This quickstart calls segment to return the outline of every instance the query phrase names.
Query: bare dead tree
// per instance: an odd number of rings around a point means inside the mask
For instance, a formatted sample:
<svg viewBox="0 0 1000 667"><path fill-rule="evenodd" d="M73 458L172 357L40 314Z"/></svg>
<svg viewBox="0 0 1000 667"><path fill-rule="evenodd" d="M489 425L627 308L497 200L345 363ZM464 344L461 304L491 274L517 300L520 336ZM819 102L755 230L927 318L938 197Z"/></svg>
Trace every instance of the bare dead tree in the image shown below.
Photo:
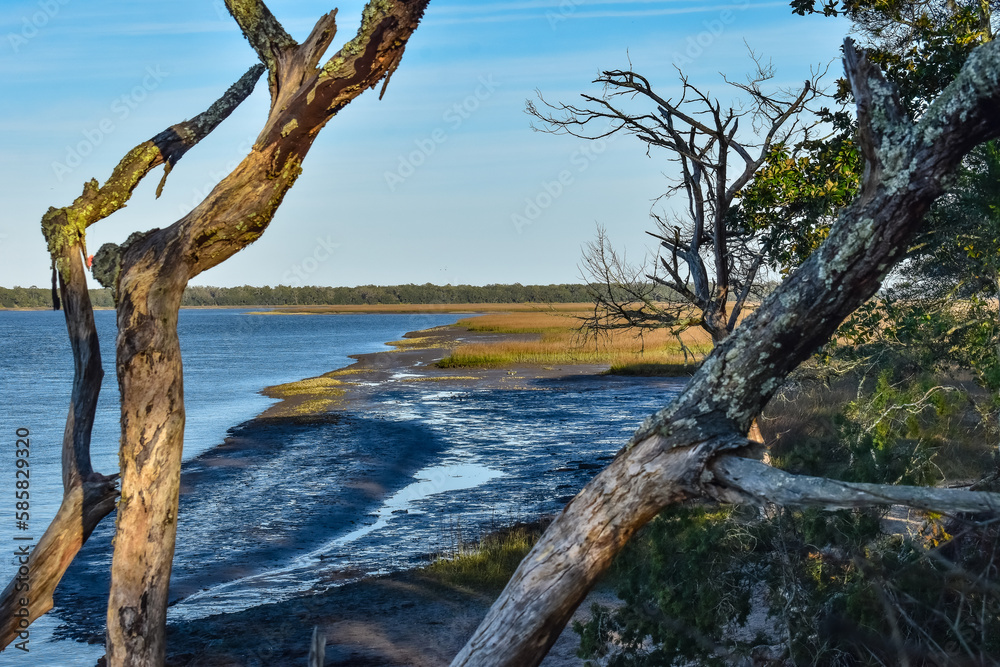
<svg viewBox="0 0 1000 667"><path fill-rule="evenodd" d="M167 595L175 542L184 420L182 364L176 326L182 292L191 278L220 263L260 237L302 169L301 164L318 133L337 112L365 90L387 81L399 64L409 37L417 26L429 0L372 0L364 7L359 32L321 65L336 32L336 10L321 17L303 44L291 37L261 0L227 0L225 4L264 65L252 68L221 100L195 119L172 127L127 153L103 187L91 180L72 206L48 211L42 225L58 275L76 366L72 403L63 448L65 498L61 510L29 560L32 585L32 621L51 607L51 594L76 552L99 520L114 508L114 479L92 471L89 454L90 434L102 371L83 264L86 228L126 205L137 183L156 166L164 164L164 179L182 155L224 119L248 94L266 68L271 101L269 115L250 153L194 210L167 228L134 233L123 245L106 244L95 256L95 277L115 291L118 329L116 368L122 398L121 481L107 621L107 665L150 667L164 662ZM4 646L17 634L18 620L13 614L3 616ZM18 605L13 581L0 602L4 613Z"/></svg>
<svg viewBox="0 0 1000 667"><path fill-rule="evenodd" d="M68 566L99 521L115 509L117 475L105 476L93 470L90 455L91 434L103 373L97 333L86 281L83 257L87 255L83 231L88 226L110 215L124 206L141 179L160 164L172 165L227 117L251 92L264 70L262 65L252 68L206 111L190 120L176 124L135 148L123 159L102 187L93 180L85 185L84 193L69 206L57 209L51 207L43 218L42 225L54 266L53 280L58 291L53 300L63 305L74 361L74 375L70 408L63 439L62 454L64 496L59 510L26 563L30 588L18 590L18 577L11 581L0 598L0 646L6 646L33 621L48 612L53 604L52 595ZM19 604L22 599L30 599L30 605ZM22 608L27 610L27 617L18 613Z"/></svg>
<svg viewBox="0 0 1000 667"><path fill-rule="evenodd" d="M774 238L765 231L739 227L731 218L734 199L753 178L775 146L806 137L811 127L802 113L821 94L818 89L822 73L816 73L798 90L765 91L765 84L774 77L773 68L751 53L756 68L744 83L723 78L743 99L742 106L727 108L680 73L680 92L676 98L665 98L656 92L647 78L630 70L606 70L595 82L605 86L601 96L583 94L586 105L527 103L527 112L541 121L543 131L597 140L621 132L633 134L647 145L647 155L660 148L679 171L660 200L683 193L687 209L680 215L653 214L657 229L649 233L659 241L660 251L652 266L637 272L614 253L603 230L599 230L597 241L586 248L582 265L595 303L595 313L585 321L584 328L594 334L627 327L669 328L677 332L700 325L717 345L732 332L757 282L762 263Z"/></svg>
<svg viewBox="0 0 1000 667"><path fill-rule="evenodd" d="M976 48L957 78L916 121L905 116L895 92L878 70L847 41L844 65L857 103L860 145L867 162L858 198L840 214L826 241L709 356L681 394L672 403L646 420L610 465L593 479L564 509L521 564L475 633L452 662L452 666L538 665L576 607L633 533L668 505L690 498L708 498L726 502L775 502L783 505L837 508L898 504L944 512L998 512L1000 494L886 485L865 485L792 475L746 457L754 448L745 436L751 424L788 375L830 337L846 316L875 293L889 270L900 261L932 202L942 194L946 180L973 146L1000 136L1000 44L993 42Z"/></svg>

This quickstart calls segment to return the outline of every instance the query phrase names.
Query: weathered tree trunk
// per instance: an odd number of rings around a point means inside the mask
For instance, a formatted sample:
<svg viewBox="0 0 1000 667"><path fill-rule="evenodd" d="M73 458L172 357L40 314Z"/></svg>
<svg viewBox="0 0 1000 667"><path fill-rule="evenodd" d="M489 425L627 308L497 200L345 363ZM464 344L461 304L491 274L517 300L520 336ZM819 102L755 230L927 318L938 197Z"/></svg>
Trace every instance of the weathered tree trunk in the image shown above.
<svg viewBox="0 0 1000 667"><path fill-rule="evenodd" d="M16 574L0 597L0 646L6 647L32 622L50 610L53 604L52 596L68 565L101 519L113 510L116 496L115 477L106 477L93 471L90 458L90 436L103 373L93 313L87 289L79 242L65 248L62 265L67 279L61 273L58 278L74 360L74 376L70 409L65 428L62 457L64 495L59 510L27 560L27 590ZM21 599L29 599L27 619L17 615Z"/></svg>
<svg viewBox="0 0 1000 667"><path fill-rule="evenodd" d="M117 373L122 396L121 500L119 504L108 613L107 656L108 667L161 665L164 661L166 608L176 529L184 419L182 369L176 326L181 296L188 280L241 250L260 236L301 171L301 163L322 127L353 98L390 76L399 63L406 44L421 17L428 0L371 2L364 8L359 33L321 67L316 67L335 35L335 11L323 16L302 46L289 36L262 2L227 0L226 5L267 68L272 107L263 129L249 155L191 213L164 230L155 230L107 252L103 262L121 267L117 273L118 317Z"/></svg>
<svg viewBox="0 0 1000 667"><path fill-rule="evenodd" d="M826 242L712 353L674 403L648 419L616 459L572 500L531 551L452 665L506 665L521 667L539 664L578 604L631 534L667 505L690 496L714 497L725 501L775 499L791 502L814 486L804 482L791 498L763 492L786 483L790 475L767 481L763 488L738 483L747 470L719 467L724 458L737 456L748 443L744 434L787 375L826 341L843 319L875 293L888 270L902 257L925 212L942 191L942 182L974 145L1000 135L1000 47L993 43L977 48L956 80L916 123L904 118L892 88L848 40L845 46L845 65L858 105L860 141L867 163L860 196L839 218ZM816 497L842 486L842 500L869 504L900 491L900 487L856 489L830 481ZM979 495L969 506L1000 508L1000 495ZM918 500L930 498L918 489L910 489Z"/></svg>
<svg viewBox="0 0 1000 667"><path fill-rule="evenodd" d="M103 374L99 345L83 260L86 254L85 229L123 207L142 178L160 164L173 165L194 145L210 132L246 98L264 69L258 65L253 68L204 113L171 127L133 149L118 165L106 183L99 188L95 180L87 183L81 196L70 206L58 209L52 208L43 216L42 227L52 259L55 280L61 295L74 362L74 377L71 401L62 447L63 501L56 515L31 555L27 565L30 575L30 623L51 609L53 592L76 554L101 519L114 510L117 493L115 485L118 475L108 477L93 471L90 456L91 433ZM8 646L22 628L20 618L14 614L24 593L16 590L18 582L16 576L0 597L0 646Z"/></svg>

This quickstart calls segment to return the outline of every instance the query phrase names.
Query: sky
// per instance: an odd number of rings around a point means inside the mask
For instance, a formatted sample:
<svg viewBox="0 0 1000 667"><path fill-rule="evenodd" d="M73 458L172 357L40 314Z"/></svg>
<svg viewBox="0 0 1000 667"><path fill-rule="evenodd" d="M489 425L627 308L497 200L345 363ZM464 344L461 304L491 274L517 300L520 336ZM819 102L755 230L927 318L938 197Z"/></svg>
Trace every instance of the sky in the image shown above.
<svg viewBox="0 0 1000 667"><path fill-rule="evenodd" d="M678 92L677 65L695 83L729 105L738 101L719 73L739 79L752 69L747 47L774 62L773 88L801 86L812 69L830 67L829 85L840 72L839 48L850 27L841 19L794 16L785 0L515 0L511 2L433 0L382 100L371 90L357 98L325 127L303 164L304 171L261 239L229 260L191 280L194 285L298 285L554 283L581 282L580 252L600 224L631 260L640 261L652 250L650 208L669 185L670 163L628 134L601 143L533 131L524 103L540 93L551 102L576 102L581 93L600 94L601 86L592 83L602 70L631 68L647 77L664 98ZM174 0L170 3L117 0L0 0L3 33L0 45L0 124L3 134L0 286L48 286L50 265L39 223L48 207L69 205L90 178L105 179L126 151L173 124L200 113L257 60L220 0ZM147 176L126 208L88 229L87 244L91 254L106 242L120 243L133 231L168 226L189 211L249 150L267 115L268 92L262 80L250 99L176 165L159 200L154 197L160 170ZM302 41L320 15L338 6L338 34L329 55L356 33L363 1L272 0L267 5L293 36Z"/></svg>

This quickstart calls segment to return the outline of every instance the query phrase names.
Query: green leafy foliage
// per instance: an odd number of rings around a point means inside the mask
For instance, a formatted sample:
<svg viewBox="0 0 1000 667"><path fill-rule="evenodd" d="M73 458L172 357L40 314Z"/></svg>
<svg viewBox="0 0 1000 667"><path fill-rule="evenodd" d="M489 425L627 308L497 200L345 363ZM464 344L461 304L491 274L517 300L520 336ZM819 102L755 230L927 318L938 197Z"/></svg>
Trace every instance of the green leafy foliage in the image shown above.
<svg viewBox="0 0 1000 667"><path fill-rule="evenodd" d="M752 554L765 544L756 532L767 526L734 519L737 510L679 506L667 509L647 526L639 537L630 542L615 563L612 575L618 583L618 594L626 605L614 611L596 608L594 618L587 624L575 623L574 628L581 636L581 657L606 657L608 666L643 665L668 665L677 660L697 659L708 666L726 664L715 650L732 624L743 624L749 612L754 571Z"/></svg>
<svg viewBox="0 0 1000 667"><path fill-rule="evenodd" d="M822 14L826 16L847 16L854 23L856 35L872 60L898 88L901 101L909 113L919 113L953 80L973 48L993 37L993 13L1000 5L996 0L839 0L791 0L793 11L799 14Z"/></svg>
<svg viewBox="0 0 1000 667"><path fill-rule="evenodd" d="M825 141L810 140L791 147L781 144L774 146L752 182L737 195L738 203L731 211L731 226L750 230L766 239L761 245L766 248L770 266L785 273L805 260L828 235L830 225L839 211L853 200L857 193L863 161L854 143L843 134Z"/></svg>
<svg viewBox="0 0 1000 667"><path fill-rule="evenodd" d="M874 511L774 511L763 517L750 510L687 507L665 510L621 553L611 571L625 605L614 609L593 606L590 622L574 624L581 639L580 655L611 667L738 664L823 665L894 665L904 654L911 665L987 664L1000 648L1000 598L994 580L1000 540L996 523L942 522L931 517L921 533L908 535L887 527L882 514Z"/></svg>

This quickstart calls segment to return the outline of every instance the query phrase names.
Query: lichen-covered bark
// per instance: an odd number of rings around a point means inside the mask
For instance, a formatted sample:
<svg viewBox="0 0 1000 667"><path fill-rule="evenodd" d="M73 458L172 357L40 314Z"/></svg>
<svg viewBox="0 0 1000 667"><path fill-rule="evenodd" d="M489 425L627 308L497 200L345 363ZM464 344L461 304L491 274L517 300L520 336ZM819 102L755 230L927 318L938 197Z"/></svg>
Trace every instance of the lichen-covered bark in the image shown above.
<svg viewBox="0 0 1000 667"><path fill-rule="evenodd" d="M262 2L227 0L228 7L268 70L272 109L249 155L191 212L164 230L154 230L118 249L110 248L101 271L117 278L118 308L117 374L122 394L121 500L118 513L107 624L107 664L111 667L160 665L164 660L166 607L176 528L184 417L182 367L176 329L180 299L188 280L248 246L263 233L283 199L300 174L302 162L319 132L338 110L391 74L399 63L407 41L418 24L428 0L376 0L367 4L358 33L321 67L317 66L335 35L335 11L322 16L303 45L292 40ZM103 266L119 262L118 272Z"/></svg>
<svg viewBox="0 0 1000 667"><path fill-rule="evenodd" d="M451 665L538 665L573 611L629 535L669 503L689 496L746 497L750 491L725 486L724 476L714 475L710 466L718 457L739 452L751 423L790 372L824 343L847 315L876 292L887 271L901 257L926 210L942 190L942 183L974 145L1000 135L1000 44L990 42L975 51L956 80L916 123L902 117L889 85L848 40L845 46L845 66L857 99L861 136L870 163L858 199L842 213L825 243L710 355L690 383L671 405L647 419L611 465L599 474L564 510L525 559L483 622Z"/></svg>
<svg viewBox="0 0 1000 667"><path fill-rule="evenodd" d="M103 373L98 340L82 257L87 254L85 239L87 227L124 207L141 179L160 164L170 167L228 116L251 92L264 69L259 65L252 68L208 109L190 120L176 124L128 152L102 186L95 179L87 182L81 195L69 207L50 208L42 220L42 228L56 272L74 361L74 376L70 408L62 445L63 501L55 517L33 551L28 564L31 577L31 622L51 609L54 590L74 557L100 520L114 510L117 493L115 482L119 475L105 476L93 470L90 457L91 432ZM17 636L19 619L13 615L23 594L18 592L16 575L0 597L0 647L5 647ZM117 266L109 266L106 274L117 275Z"/></svg>
<svg viewBox="0 0 1000 667"><path fill-rule="evenodd" d="M0 596L0 647L7 647L26 628L20 625L21 617L17 616L22 598L30 599L28 624L49 611L53 604L52 596L67 567L100 520L113 510L116 496L115 477L107 477L93 471L90 456L91 431L103 372L94 318L86 284L80 244L64 247L60 290L74 362L74 375L70 408L63 439L62 458L64 493L60 508L27 560L30 589L22 589L17 573Z"/></svg>
<svg viewBox="0 0 1000 667"><path fill-rule="evenodd" d="M738 503L747 501L766 502L788 507L819 507L830 510L897 505L943 513L997 513L1000 509L1000 494L949 488L934 488L845 482L823 478L793 475L756 460L728 455L715 458L709 466L714 481L705 491L719 500Z"/></svg>

